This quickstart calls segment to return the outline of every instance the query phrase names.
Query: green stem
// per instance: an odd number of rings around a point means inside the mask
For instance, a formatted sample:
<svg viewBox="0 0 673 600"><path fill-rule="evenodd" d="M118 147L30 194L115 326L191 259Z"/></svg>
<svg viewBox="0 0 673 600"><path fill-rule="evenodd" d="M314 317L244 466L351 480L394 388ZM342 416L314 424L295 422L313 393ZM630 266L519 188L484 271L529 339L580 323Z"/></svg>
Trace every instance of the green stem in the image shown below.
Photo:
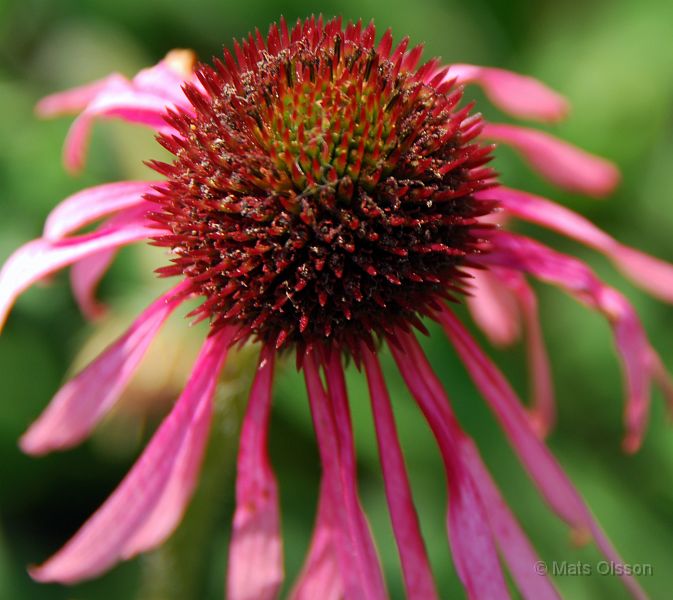
<svg viewBox="0 0 673 600"><path fill-rule="evenodd" d="M198 486L187 511L178 529L160 548L142 557L138 600L201 600L208 595L209 572L219 525L223 520L223 509L230 504L235 468L235 459L240 427L255 362L250 349L245 349L234 357L233 364L228 365L215 398L213 423ZM220 581L224 581L224 564L216 566L223 572Z"/></svg>

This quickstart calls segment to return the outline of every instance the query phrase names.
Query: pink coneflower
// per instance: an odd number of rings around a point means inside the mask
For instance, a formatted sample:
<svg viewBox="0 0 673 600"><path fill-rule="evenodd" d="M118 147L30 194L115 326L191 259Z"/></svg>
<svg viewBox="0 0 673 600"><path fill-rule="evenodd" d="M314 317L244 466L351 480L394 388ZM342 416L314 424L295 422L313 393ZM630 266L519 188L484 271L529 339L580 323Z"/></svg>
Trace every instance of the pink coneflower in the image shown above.
<svg viewBox="0 0 673 600"><path fill-rule="evenodd" d="M421 318L440 323L545 501L577 532L592 538L609 561L622 561L541 439L553 422L554 408L548 365L538 322L536 300L525 275L556 284L609 319L623 363L626 385L626 449L636 450L644 432L652 380L673 399L670 380L626 298L600 281L584 263L502 228L508 218L531 220L584 242L608 255L633 281L664 300L673 301L673 267L616 242L579 215L548 200L500 186L489 164L494 141L514 147L546 178L564 188L595 196L609 194L619 179L614 166L541 132L517 126L486 123L470 104L461 106L464 83L480 84L494 104L517 117L553 121L565 116L566 101L537 81L502 70L430 61L418 68L422 47L410 48L406 39L395 47L389 30L376 43L374 26L310 18L289 30L283 19L264 39L258 31L212 64L195 66L189 52L176 51L130 80L118 75L44 99L38 109L44 115L79 112L66 141L65 162L72 171L83 167L88 132L96 117L115 117L153 127L161 145L175 156L172 163L148 162L163 179L106 184L80 192L61 203L48 217L43 237L25 245L9 258L0 275L0 322L22 290L59 269L70 266L74 293L86 316L99 313L94 290L120 246L144 240L170 250L171 264L158 270L161 276L180 276L179 283L149 306L120 338L64 386L20 441L24 451L38 455L81 442L116 402L166 318L189 296L203 299L191 316L210 321L210 330L185 389L132 470L106 502L59 552L31 572L35 580L71 583L96 576L122 560L160 545L175 529L194 490L210 424L214 388L230 347L238 342L257 341L261 352L241 433L227 587L229 600L276 598L284 578L277 485L266 450L275 362L281 354L292 354L304 375L323 468L314 534L303 569L289 596L295 599L385 599L387 595L373 540L358 497L353 439L343 364L348 357L366 372L389 510L409 599L439 599L424 546L378 353L387 344L409 389L426 418L444 459L449 495L447 529L456 569L471 599L509 598L502 560L524 598L536 600L559 597L550 579L535 572L537 554L495 486L473 442L463 431L412 330L426 331ZM523 326L528 343L534 406L528 411L446 302L466 296L475 320L495 343L511 343ZM636 598L646 596L634 579L624 574L624 582ZM105 218L96 231L77 235L77 230Z"/></svg>

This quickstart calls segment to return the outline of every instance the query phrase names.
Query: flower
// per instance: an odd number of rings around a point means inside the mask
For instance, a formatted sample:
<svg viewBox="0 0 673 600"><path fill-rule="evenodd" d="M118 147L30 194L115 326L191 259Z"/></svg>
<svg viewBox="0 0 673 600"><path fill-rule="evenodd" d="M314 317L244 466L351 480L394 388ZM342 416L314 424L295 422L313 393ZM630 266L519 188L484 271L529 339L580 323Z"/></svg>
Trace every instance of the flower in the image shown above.
<svg viewBox="0 0 673 600"><path fill-rule="evenodd" d="M425 331L422 316L440 323L538 489L553 510L577 532L592 537L607 559L621 565L621 559L541 439L553 422L554 405L548 365L537 316L537 302L526 275L558 285L608 318L623 363L627 390L625 448L634 451L645 429L651 382L659 384L673 404L673 385L626 298L600 281L584 263L506 229L507 219L529 219L603 251L632 280L663 300L673 300L673 267L617 242L582 217L546 199L501 186L489 164L494 141L512 146L539 172L558 186L597 197L610 193L619 180L613 165L541 132L517 126L486 123L469 105L460 107L464 84L478 83L494 104L515 116L554 122L567 112L564 99L535 80L498 69L429 62L418 68L422 47L410 48L406 39L395 47L389 30L377 41L374 26L310 18L289 29L284 21L272 26L266 39L256 32L211 66L196 65L190 52L176 51L130 80L118 75L44 99L37 108L44 115L79 112L66 141L65 163L73 172L83 167L88 133L96 118L113 117L152 127L174 161L148 163L163 179L103 184L66 198L48 217L43 236L14 252L0 273L0 324L22 290L58 270L70 265L74 295L88 317L100 312L94 289L121 246L145 240L169 250L173 259L158 274L182 279L141 313L127 332L62 388L20 442L26 452L38 455L82 442L118 399L162 324L190 296L203 300L192 315L211 327L183 392L120 487L60 551L30 573L38 580L70 583L96 576L120 561L160 545L176 528L194 490L210 424L214 388L230 347L251 340L260 343L259 361L242 427L237 467L236 502L228 569L228 599L276 598L284 577L277 485L266 450L275 363L280 354L293 354L304 374L323 470L315 528L305 565L290 595L294 598L386 598L385 584L357 491L354 448L343 362L350 356L367 375L387 500L409 599L439 599L423 542L378 353L385 343L430 427L444 459L449 493L447 528L456 568L470 598L505 598L509 595L499 555L525 598L558 598L552 580L534 570L538 557L451 409L450 403L412 331ZM466 296L474 319L495 343L510 343L525 328L535 402L530 414L446 302ZM645 596L626 568L622 579L636 598ZM103 223L91 233L76 232L103 218Z"/></svg>

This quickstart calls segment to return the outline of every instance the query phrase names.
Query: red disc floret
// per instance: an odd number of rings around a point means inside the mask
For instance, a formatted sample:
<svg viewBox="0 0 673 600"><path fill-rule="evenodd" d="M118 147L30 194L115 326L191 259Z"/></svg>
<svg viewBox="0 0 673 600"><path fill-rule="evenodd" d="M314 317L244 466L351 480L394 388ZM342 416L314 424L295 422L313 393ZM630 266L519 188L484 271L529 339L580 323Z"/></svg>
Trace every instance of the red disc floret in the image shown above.
<svg viewBox="0 0 673 600"><path fill-rule="evenodd" d="M486 166L492 148L475 142L481 127L480 115L470 115L470 107L458 107L462 94L434 59L417 69L421 48L408 49L407 39L394 48L389 30L375 45L375 28L311 18L289 31L284 21L271 27L266 40L257 32L211 65L198 67L199 84L184 87L193 109L170 111L167 120L176 132L159 136L159 142L176 157L171 164L156 162L150 164L168 180L152 198L159 206L153 216L169 233L156 237L155 244L172 249L172 264L159 270L163 276L186 275L204 300L194 313L211 321L214 328L236 322L243 337L254 336L274 345L319 343L329 339L346 349L399 326L419 325L418 316L429 313L439 300L461 290L470 257L479 251L484 230L478 219L493 208L472 198L474 193L494 183L494 173Z"/></svg>

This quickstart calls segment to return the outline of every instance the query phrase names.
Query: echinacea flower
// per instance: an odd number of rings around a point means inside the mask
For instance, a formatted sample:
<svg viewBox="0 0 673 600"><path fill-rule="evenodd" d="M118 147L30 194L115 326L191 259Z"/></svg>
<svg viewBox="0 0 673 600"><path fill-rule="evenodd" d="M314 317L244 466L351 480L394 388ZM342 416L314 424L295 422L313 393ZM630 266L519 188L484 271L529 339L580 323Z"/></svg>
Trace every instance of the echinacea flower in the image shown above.
<svg viewBox="0 0 673 600"><path fill-rule="evenodd" d="M87 317L100 313L94 290L120 247L143 240L168 249L173 258L158 274L181 280L140 314L127 332L63 387L21 440L23 450L36 455L73 446L85 439L118 399L163 323L190 296L203 301L191 314L211 327L183 392L122 484L64 547L30 574L37 580L70 583L97 576L118 562L160 545L177 527L194 489L210 425L214 388L231 346L251 340L260 344L259 361L241 431L227 588L229 600L276 598L284 579L277 483L266 451L274 372L278 356L291 354L304 374L323 470L314 534L303 568L289 595L296 599L385 599L388 593L358 494L344 360L350 358L366 372L387 499L408 597L415 600L439 598L422 538L389 397L377 354L385 344L426 419L443 457L449 493L447 528L455 566L470 599L509 598L501 557L522 596L536 600L559 597L549 577L535 572L536 552L501 496L472 441L463 431L412 330L426 331L422 317L440 323L534 483L551 508L576 531L591 537L609 561L622 561L542 439L554 419L553 391L533 293L526 275L560 286L609 320L623 364L627 391L625 448L636 451L646 426L650 386L655 381L673 402L672 383L626 298L600 281L584 263L506 229L508 218L530 220L576 239L606 254L633 281L661 299L673 301L673 267L621 244L577 214L546 199L501 186L489 164L494 141L514 147L540 174L561 187L593 196L609 194L620 177L611 164L537 130L485 122L470 103L460 107L464 84L479 84L495 105L517 117L555 122L567 112L564 99L535 80L498 69L428 62L418 68L422 47L410 48L407 38L395 47L389 30L376 42L374 26L310 18L289 29L282 19L265 38L257 31L210 66L195 65L190 52L176 51L130 80L118 75L43 99L38 108L43 115L79 112L66 141L65 163L73 172L83 167L88 133L96 118L117 118L151 127L174 158L171 163L147 162L163 179L103 184L66 198L48 217L43 236L14 252L0 274L0 324L19 294L34 283L70 265L74 295ZM527 339L534 403L529 412L447 303L465 297L476 322L496 344L511 343L523 328ZM623 580L637 599L646 595L626 570ZM104 218L94 232L77 232Z"/></svg>

